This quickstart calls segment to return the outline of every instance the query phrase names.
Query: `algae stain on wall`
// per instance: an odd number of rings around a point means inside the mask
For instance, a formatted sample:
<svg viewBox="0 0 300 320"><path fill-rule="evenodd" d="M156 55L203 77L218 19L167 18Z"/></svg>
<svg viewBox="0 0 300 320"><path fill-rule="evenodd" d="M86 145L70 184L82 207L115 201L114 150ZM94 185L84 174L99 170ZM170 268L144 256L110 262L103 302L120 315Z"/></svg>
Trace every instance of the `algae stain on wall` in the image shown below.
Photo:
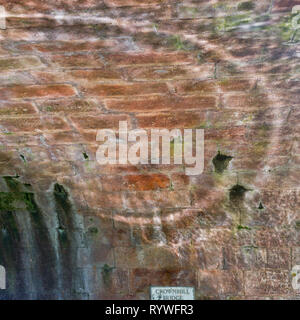
<svg viewBox="0 0 300 320"><path fill-rule="evenodd" d="M82 270L77 267L77 252L81 245L80 241L84 232L79 218L72 205L67 192L62 185L55 184L52 193L45 195L47 199L47 204L38 204L35 193L30 190L30 185L21 183L18 176L1 177L1 181L0 206L0 264L7 269L7 290L0 292L0 299L67 299L78 298L78 294L87 290L86 281ZM45 213L45 209L51 202L54 209L51 215ZM52 226L57 226L54 232Z"/></svg>

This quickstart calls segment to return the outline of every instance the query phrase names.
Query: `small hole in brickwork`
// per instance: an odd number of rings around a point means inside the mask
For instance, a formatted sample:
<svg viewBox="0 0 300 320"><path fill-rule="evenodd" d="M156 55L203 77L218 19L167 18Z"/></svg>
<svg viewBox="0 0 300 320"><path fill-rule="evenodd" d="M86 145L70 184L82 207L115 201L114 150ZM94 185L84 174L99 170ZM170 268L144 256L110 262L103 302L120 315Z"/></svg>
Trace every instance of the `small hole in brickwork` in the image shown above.
<svg viewBox="0 0 300 320"><path fill-rule="evenodd" d="M230 189L230 200L234 202L238 202L243 200L245 192L249 190L244 187L244 186L237 184Z"/></svg>
<svg viewBox="0 0 300 320"><path fill-rule="evenodd" d="M86 152L83 152L83 156L85 160L89 159L89 157Z"/></svg>
<svg viewBox="0 0 300 320"><path fill-rule="evenodd" d="M229 163L232 159L233 158L232 156L228 156L220 153L220 150L217 155L214 157L212 161L216 172L221 173L228 167Z"/></svg>
<svg viewBox="0 0 300 320"><path fill-rule="evenodd" d="M259 210L263 210L264 208L263 204L261 203L263 202L260 202L258 208Z"/></svg>
<svg viewBox="0 0 300 320"><path fill-rule="evenodd" d="M20 158L22 159L24 163L26 163L26 159L24 155L20 154Z"/></svg>

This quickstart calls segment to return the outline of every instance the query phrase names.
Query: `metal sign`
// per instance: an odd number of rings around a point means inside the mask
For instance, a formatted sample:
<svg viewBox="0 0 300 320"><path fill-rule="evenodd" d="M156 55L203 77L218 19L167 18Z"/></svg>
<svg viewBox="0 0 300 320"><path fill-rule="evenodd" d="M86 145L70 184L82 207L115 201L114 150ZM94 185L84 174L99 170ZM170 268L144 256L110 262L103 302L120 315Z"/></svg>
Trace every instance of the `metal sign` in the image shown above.
<svg viewBox="0 0 300 320"><path fill-rule="evenodd" d="M150 299L153 300L193 300L195 299L195 295L194 288L192 287L169 287L151 286L150 289Z"/></svg>
<svg viewBox="0 0 300 320"><path fill-rule="evenodd" d="M4 267L0 265L0 290L5 290L6 288L6 272Z"/></svg>

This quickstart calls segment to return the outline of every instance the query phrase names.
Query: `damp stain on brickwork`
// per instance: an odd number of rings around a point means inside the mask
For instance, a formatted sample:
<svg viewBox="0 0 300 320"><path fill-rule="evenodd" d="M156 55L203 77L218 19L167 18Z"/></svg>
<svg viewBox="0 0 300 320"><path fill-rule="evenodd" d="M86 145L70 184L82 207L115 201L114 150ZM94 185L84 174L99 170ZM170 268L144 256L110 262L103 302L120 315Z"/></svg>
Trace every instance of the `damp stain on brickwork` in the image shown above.
<svg viewBox="0 0 300 320"><path fill-rule="evenodd" d="M55 211L51 217L47 217L42 207L37 204L34 193L23 190L29 187L28 183L24 184L17 180L21 177L11 176L2 177L9 191L0 192L0 264L6 267L8 276L8 289L4 294L3 298L12 299L69 299L73 297L72 288L76 289L77 281L81 287L84 282L83 275L77 265L77 256L80 246L79 239L84 230L81 230L67 192L63 186L56 183L53 189ZM57 241L51 236L53 223L57 225ZM49 194L49 202L52 196Z"/></svg>
<svg viewBox="0 0 300 320"><path fill-rule="evenodd" d="M222 173L225 169L226 170L229 164L229 163L233 158L232 156L228 156L224 154L223 154L219 151L218 150L218 154L214 157L212 161L216 172L218 173Z"/></svg>

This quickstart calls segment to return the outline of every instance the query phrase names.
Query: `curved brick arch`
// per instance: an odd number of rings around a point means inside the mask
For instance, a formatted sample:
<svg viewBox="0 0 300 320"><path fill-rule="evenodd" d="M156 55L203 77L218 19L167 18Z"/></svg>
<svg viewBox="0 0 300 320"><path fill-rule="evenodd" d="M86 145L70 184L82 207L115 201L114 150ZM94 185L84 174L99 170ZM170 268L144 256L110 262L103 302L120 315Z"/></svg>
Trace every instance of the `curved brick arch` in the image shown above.
<svg viewBox="0 0 300 320"><path fill-rule="evenodd" d="M119 1L106 1L101 8L93 7L93 2L84 2L91 12L82 12L74 1L67 1L56 7L31 7L33 12L40 11L49 16L29 19L23 16L8 19L8 29L1 33L1 66L4 75L0 79L2 141L6 146L1 155L2 175L19 175L32 185L43 211L51 216L51 207L43 194L49 192L49 186L56 181L69 189L77 211L84 219L84 235L89 253L77 248L87 259L78 261L78 267L85 269L88 280L82 292L75 292L83 298L147 297L149 285L194 285L198 298L290 296L292 291L289 279L290 261L296 261L297 230L295 226L298 200L297 177L297 87L295 46L286 43L286 31L280 25L287 14L281 1L272 8L269 1L263 1L250 8L236 5L200 4L191 1L173 4L165 1L161 8L158 3L129 1L127 7ZM117 127L119 120L128 120L130 127L206 128L205 172L202 176L187 178L182 168L174 166L114 166L100 167L95 161L96 129ZM225 171L216 174L212 161L218 152L233 157ZM10 7L11 13L26 14L29 8ZM256 18L272 11L268 21ZM55 8L59 17L51 19ZM66 19L64 9L70 17Z"/></svg>

